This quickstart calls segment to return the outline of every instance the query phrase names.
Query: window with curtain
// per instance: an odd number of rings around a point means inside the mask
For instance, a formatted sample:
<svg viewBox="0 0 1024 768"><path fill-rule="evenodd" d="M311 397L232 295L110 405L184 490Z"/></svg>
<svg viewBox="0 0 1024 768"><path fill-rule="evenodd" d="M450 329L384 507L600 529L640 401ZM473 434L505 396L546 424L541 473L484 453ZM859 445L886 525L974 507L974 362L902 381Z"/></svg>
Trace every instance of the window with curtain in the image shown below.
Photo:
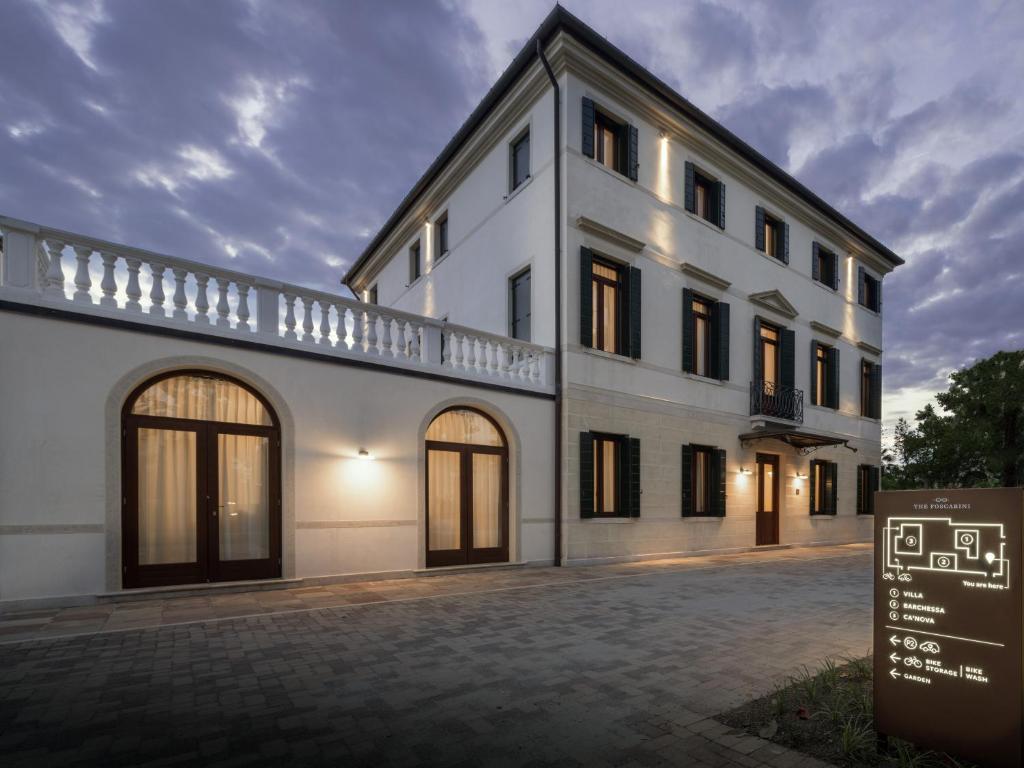
<svg viewBox="0 0 1024 768"><path fill-rule="evenodd" d="M594 258L592 277L592 335L594 348L613 353L619 353L620 343L621 275L621 270L617 266Z"/></svg>
<svg viewBox="0 0 1024 768"><path fill-rule="evenodd" d="M155 382L137 397L130 412L135 415L272 426L273 422L262 403L255 395L233 382L221 378L191 374L170 377Z"/></svg>

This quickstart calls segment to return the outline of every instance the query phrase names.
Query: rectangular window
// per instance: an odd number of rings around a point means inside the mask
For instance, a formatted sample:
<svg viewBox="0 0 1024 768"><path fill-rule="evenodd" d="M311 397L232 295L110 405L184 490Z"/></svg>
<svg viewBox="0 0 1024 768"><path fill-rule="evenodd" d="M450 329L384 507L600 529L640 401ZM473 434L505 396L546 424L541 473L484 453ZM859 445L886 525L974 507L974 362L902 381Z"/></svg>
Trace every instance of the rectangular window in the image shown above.
<svg viewBox="0 0 1024 768"><path fill-rule="evenodd" d="M420 277L422 273L421 250L420 241L418 240L409 247L409 285L413 283Z"/></svg>
<svg viewBox="0 0 1024 768"><path fill-rule="evenodd" d="M698 172L694 172L694 213L704 219L717 225L719 224L719 218L718 183L711 180Z"/></svg>
<svg viewBox="0 0 1024 768"><path fill-rule="evenodd" d="M764 237L765 251L766 255L773 257L782 260L782 244L781 240L782 224L778 219L766 213L764 216Z"/></svg>
<svg viewBox="0 0 1024 768"><path fill-rule="evenodd" d="M859 465L858 470L858 493L857 514L874 515L874 492L879 490L880 476L880 467L869 465Z"/></svg>
<svg viewBox="0 0 1024 768"><path fill-rule="evenodd" d="M449 250L448 225L448 215L445 211L435 223L436 232L435 239L436 246L434 260L435 264L447 255Z"/></svg>
<svg viewBox="0 0 1024 768"><path fill-rule="evenodd" d="M826 405L826 400L828 372L828 348L820 344L816 344L815 363L815 381L814 400L813 404L822 406Z"/></svg>
<svg viewBox="0 0 1024 768"><path fill-rule="evenodd" d="M527 269L510 279L510 337L530 342L531 336L531 269Z"/></svg>
<svg viewBox="0 0 1024 768"><path fill-rule="evenodd" d="M622 301L622 281L621 268L595 258L593 261L591 287L592 295L592 330L593 348L618 354L621 348L620 329L620 316Z"/></svg>
<svg viewBox="0 0 1024 768"><path fill-rule="evenodd" d="M367 292L367 303L374 304L374 305L378 304L378 289L377 284L375 284L369 288Z"/></svg>
<svg viewBox="0 0 1024 768"><path fill-rule="evenodd" d="M692 471L694 516L710 516L712 512L712 472L713 450L710 448L693 446Z"/></svg>
<svg viewBox="0 0 1024 768"><path fill-rule="evenodd" d="M837 265L837 255L814 242L812 257L812 273L813 279L835 290L838 284Z"/></svg>
<svg viewBox="0 0 1024 768"><path fill-rule="evenodd" d="M865 271L862 271L862 279L863 283L861 292L862 298L862 305L871 310L876 312L880 311L880 281L869 274Z"/></svg>
<svg viewBox="0 0 1024 768"><path fill-rule="evenodd" d="M528 130L510 145L510 191L514 191L530 177L530 135Z"/></svg>
<svg viewBox="0 0 1024 768"><path fill-rule="evenodd" d="M695 297L693 301L694 345L694 373L703 376L711 376L712 323L711 318L711 308L709 303L702 299Z"/></svg>
<svg viewBox="0 0 1024 768"><path fill-rule="evenodd" d="M836 514L837 492L837 463L819 460L812 460L810 480L811 484L810 503L810 514L827 514L832 515Z"/></svg>
<svg viewBox="0 0 1024 768"><path fill-rule="evenodd" d="M861 369L861 416L872 418L881 418L881 366L866 360L862 360Z"/></svg>
<svg viewBox="0 0 1024 768"><path fill-rule="evenodd" d="M779 329L769 325L762 323L760 327L761 360L762 364L761 379L766 385L778 385L779 371Z"/></svg>
<svg viewBox="0 0 1024 768"><path fill-rule="evenodd" d="M610 118L598 111L595 115L594 128L594 157L596 161L607 167L620 173L626 174L626 155L625 146L626 126Z"/></svg>
<svg viewBox="0 0 1024 768"><path fill-rule="evenodd" d="M617 516L620 510L619 495L620 481L619 470L620 464L621 438L594 434L593 439L594 463L594 516Z"/></svg>

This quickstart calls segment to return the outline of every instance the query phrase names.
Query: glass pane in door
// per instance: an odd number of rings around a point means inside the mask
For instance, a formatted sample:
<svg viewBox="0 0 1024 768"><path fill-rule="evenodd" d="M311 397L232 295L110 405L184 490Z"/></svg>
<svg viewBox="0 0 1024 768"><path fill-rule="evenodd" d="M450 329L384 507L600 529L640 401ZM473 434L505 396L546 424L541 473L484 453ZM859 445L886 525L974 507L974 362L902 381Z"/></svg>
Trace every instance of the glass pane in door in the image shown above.
<svg viewBox="0 0 1024 768"><path fill-rule="evenodd" d="M472 521L472 547L476 549L500 547L502 543L501 516L502 486L502 456L492 454L474 453L472 457L473 510Z"/></svg>
<svg viewBox="0 0 1024 768"><path fill-rule="evenodd" d="M769 512L774 512L776 508L774 473L774 468L772 464L763 462L760 466L761 470L760 476L762 487L761 486L762 511Z"/></svg>
<svg viewBox="0 0 1024 768"><path fill-rule="evenodd" d="M217 437L219 557L221 561L267 559L270 555L269 439L263 436L218 433Z"/></svg>
<svg viewBox="0 0 1024 768"><path fill-rule="evenodd" d="M461 454L457 452L431 449L428 453L428 549L433 551L458 549L462 548L460 506L461 473L460 466Z"/></svg>
<svg viewBox="0 0 1024 768"><path fill-rule="evenodd" d="M197 561L196 459L197 443L195 432L165 429L138 428L138 563L142 565L193 563Z"/></svg>

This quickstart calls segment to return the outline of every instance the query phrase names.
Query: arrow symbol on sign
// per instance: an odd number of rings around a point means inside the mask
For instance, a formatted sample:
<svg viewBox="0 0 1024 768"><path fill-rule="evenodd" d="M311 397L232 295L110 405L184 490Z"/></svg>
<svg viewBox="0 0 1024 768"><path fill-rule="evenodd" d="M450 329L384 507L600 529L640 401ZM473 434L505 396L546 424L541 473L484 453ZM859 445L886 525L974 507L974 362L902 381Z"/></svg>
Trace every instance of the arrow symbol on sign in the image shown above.
<svg viewBox="0 0 1024 768"><path fill-rule="evenodd" d="M891 675L894 680L902 675L895 669L891 669L889 674Z"/></svg>
<svg viewBox="0 0 1024 768"><path fill-rule="evenodd" d="M900 639L898 636L894 635L889 638L890 642L893 646L898 646L900 643Z"/></svg>
<svg viewBox="0 0 1024 768"><path fill-rule="evenodd" d="M898 663L901 659L903 657L899 657L895 652L890 655L890 659L894 664Z"/></svg>

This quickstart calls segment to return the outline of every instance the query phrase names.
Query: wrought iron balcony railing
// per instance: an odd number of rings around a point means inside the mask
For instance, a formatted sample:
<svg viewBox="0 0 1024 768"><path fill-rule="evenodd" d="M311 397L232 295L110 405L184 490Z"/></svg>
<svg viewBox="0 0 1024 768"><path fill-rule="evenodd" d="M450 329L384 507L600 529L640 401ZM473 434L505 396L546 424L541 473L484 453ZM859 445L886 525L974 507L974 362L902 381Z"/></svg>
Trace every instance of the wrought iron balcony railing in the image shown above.
<svg viewBox="0 0 1024 768"><path fill-rule="evenodd" d="M750 387L750 416L759 415L802 423L804 411L803 391L794 387L780 385L772 382L760 381L752 381Z"/></svg>

